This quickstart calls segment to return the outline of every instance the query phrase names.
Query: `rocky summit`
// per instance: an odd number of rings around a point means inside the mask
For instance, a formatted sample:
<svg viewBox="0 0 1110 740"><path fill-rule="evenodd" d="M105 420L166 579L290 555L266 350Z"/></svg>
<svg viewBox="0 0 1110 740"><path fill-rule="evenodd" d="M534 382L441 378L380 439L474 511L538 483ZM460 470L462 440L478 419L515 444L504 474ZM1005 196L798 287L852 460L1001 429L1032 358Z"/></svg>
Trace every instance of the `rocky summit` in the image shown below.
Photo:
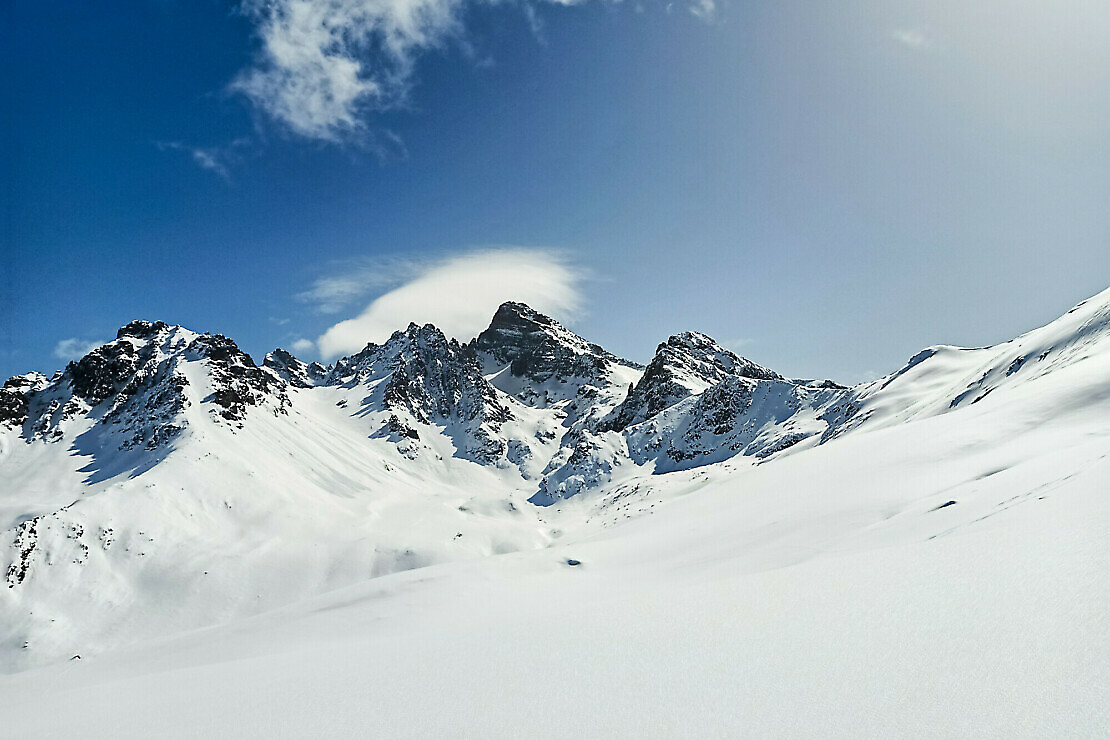
<svg viewBox="0 0 1110 740"><path fill-rule="evenodd" d="M576 379L599 379L611 363L636 368L640 366L617 357L595 344L588 342L565 328L558 322L519 302L506 302L498 308L488 328L476 337L469 347L478 354L487 369L494 370L507 366L511 375L542 383L554 379L561 381Z"/></svg>
<svg viewBox="0 0 1110 740"><path fill-rule="evenodd" d="M378 420L369 438L391 440L409 456L455 457L499 469L514 469L535 503L550 504L607 482L617 469L651 464L661 470L693 466L735 455L768 456L829 433L838 412L830 411L848 392L837 384L790 380L724 348L702 333L688 332L667 338L646 367L618 357L572 332L556 320L516 301L499 306L488 328L467 344L448 338L436 326L411 324L384 341L327 365L303 361L284 349L273 350L259 366L230 339L218 334L201 334L162 322L135 321L121 328L114 341L97 348L49 380L35 373L11 378L0 391L0 421L27 441L61 442L70 438L81 453L99 459L137 448L168 454L176 437L205 418L225 424L232 432L249 427L253 408L280 417L320 396L339 394L330 413Z"/></svg>

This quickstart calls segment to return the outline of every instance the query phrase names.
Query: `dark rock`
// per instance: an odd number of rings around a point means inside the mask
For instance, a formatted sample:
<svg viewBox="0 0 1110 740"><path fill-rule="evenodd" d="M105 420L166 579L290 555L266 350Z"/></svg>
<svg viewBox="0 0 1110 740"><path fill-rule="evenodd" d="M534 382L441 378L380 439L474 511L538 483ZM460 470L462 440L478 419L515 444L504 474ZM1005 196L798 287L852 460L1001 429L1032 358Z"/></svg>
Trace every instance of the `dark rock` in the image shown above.
<svg viewBox="0 0 1110 740"><path fill-rule="evenodd" d="M602 430L620 430L650 418L681 400L729 377L765 380L782 380L781 376L722 347L706 335L694 332L686 332L671 337L659 346L640 381L629 392L627 398L598 426Z"/></svg>
<svg viewBox="0 0 1110 740"><path fill-rule="evenodd" d="M402 437L414 440L419 440L419 432L403 422L395 415L391 415L388 420L386 425L386 429L389 434L393 434Z"/></svg>
<svg viewBox="0 0 1110 740"><path fill-rule="evenodd" d="M41 517L35 517L21 523L17 529L16 536L13 543L16 553L6 572L6 583L9 589L13 589L23 583L27 576L32 560L32 556L38 544L38 525Z"/></svg>
<svg viewBox="0 0 1110 740"><path fill-rule="evenodd" d="M508 364L512 375L543 382L552 378L561 379L580 378L597 380L610 363L633 364L619 359L599 346L588 342L565 328L559 322L532 309L523 303L507 302L498 308L489 327L467 346L476 353L488 358L495 367Z"/></svg>
<svg viewBox="0 0 1110 740"><path fill-rule="evenodd" d="M120 339L126 337L130 337L138 339L149 339L161 332L169 328L167 324L161 321L150 322L146 321L137 320L131 322L118 330L116 339Z"/></svg>
<svg viewBox="0 0 1110 740"><path fill-rule="evenodd" d="M278 413L283 413L290 402L284 381L258 367L250 356L238 348L234 341L222 335L200 335L189 344L186 351L196 356L207 359L213 387L212 402L221 408L220 416L229 421L242 421L248 407L257 406L269 399L276 401Z"/></svg>
<svg viewBox="0 0 1110 740"><path fill-rule="evenodd" d="M309 363L303 362L287 351L279 348L268 354L264 360L263 366L274 372L277 376L292 386L300 388L308 388L322 383L327 375L327 368L317 362Z"/></svg>
<svg viewBox="0 0 1110 740"><path fill-rule="evenodd" d="M29 410L29 399L35 391L45 387L47 382L46 377L38 373L29 373L9 378L0 389L0 424L12 427L19 427L23 425L27 418Z"/></svg>
<svg viewBox="0 0 1110 740"><path fill-rule="evenodd" d="M507 445L498 435L502 424L511 418L511 414L482 373L474 354L432 325L419 326L413 323L404 331L395 332L383 345L370 344L358 354L338 360L324 381L328 385L352 386L384 379L382 401L384 408L405 411L422 424L444 423L466 457L483 462L492 462L505 456Z"/></svg>
<svg viewBox="0 0 1110 740"><path fill-rule="evenodd" d="M131 342L117 341L97 348L79 360L71 363L66 367L65 373L75 394L93 406L114 395L131 379L141 362L138 350Z"/></svg>

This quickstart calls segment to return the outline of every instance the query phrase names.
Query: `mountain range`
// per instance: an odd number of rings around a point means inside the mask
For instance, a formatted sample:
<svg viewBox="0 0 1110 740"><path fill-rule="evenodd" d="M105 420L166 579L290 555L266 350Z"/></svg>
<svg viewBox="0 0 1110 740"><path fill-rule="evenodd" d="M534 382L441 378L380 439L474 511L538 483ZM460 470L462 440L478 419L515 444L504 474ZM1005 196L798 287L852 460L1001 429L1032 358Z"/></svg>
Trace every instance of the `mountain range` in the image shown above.
<svg viewBox="0 0 1110 740"><path fill-rule="evenodd" d="M980 348L929 346L884 378L849 387L827 380L786 378L694 331L665 338L646 367L618 357L522 303L504 303L477 338L462 344L431 325L412 325L325 367L278 348L258 363L228 338L155 321L133 321L108 342L49 378L35 372L13 377L0 390L0 667L11 674L253 619L411 573L550 553L565 568L582 570L589 548L608 553L629 533L644 558L700 559L711 569L736 548L746 572L762 572L808 561L851 540L853 552L946 536L1080 478L1106 493L1110 447L1110 289L1074 307L1057 320L1003 344ZM1105 504L1089 510L1105 530Z"/></svg>

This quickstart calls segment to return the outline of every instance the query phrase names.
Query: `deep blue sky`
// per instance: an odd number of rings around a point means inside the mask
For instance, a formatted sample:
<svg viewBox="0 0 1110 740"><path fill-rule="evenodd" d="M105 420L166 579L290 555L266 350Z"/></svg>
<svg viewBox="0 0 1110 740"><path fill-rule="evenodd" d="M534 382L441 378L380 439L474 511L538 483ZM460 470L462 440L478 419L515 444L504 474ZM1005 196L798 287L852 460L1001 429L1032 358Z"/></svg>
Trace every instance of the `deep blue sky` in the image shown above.
<svg viewBox="0 0 1110 740"><path fill-rule="evenodd" d="M133 317L157 318L231 336L255 356L304 336L314 340L336 321L356 315L385 285L373 285L339 313L323 314L299 296L320 279L377 264L441 259L491 245L555 248L587 277L572 328L616 352L645 362L666 334L692 327L733 343L745 354L786 374L856 380L891 371L921 346L942 342L975 345L1001 341L1044 322L1110 284L1110 52L1110 12L1105 3L1066 2L1039 9L990 1L968 11L955 2L881 3L750 2L720 5L709 19L695 17L684 4L587 2L573 7L537 5L538 33L519 4L461 6L464 27L432 50L414 49L404 104L382 110L359 109L362 132L333 142L298 133L228 85L257 62L259 18L216 0L54 3L13 0L0 7L2 75L0 375L59 368L58 342L106 339ZM192 150L215 157L220 171L199 166Z"/></svg>

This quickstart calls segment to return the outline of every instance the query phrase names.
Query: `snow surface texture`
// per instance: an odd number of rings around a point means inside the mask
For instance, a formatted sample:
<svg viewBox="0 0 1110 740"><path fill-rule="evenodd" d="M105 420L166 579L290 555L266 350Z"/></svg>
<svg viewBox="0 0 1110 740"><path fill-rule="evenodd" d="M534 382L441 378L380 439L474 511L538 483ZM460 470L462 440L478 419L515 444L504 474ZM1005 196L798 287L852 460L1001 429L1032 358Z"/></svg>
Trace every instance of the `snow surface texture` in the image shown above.
<svg viewBox="0 0 1110 740"><path fill-rule="evenodd" d="M13 377L0 393L0 669L0 715L10 736L591 736L1106 736L1110 731L1110 347L1110 290L1043 327L993 348L927 348L890 376L858 387L785 379L691 332L665 341L646 369L614 357L519 303L502 306L489 330L466 346L417 325L326 369L275 351L259 368L228 339L142 321L53 378Z"/></svg>

